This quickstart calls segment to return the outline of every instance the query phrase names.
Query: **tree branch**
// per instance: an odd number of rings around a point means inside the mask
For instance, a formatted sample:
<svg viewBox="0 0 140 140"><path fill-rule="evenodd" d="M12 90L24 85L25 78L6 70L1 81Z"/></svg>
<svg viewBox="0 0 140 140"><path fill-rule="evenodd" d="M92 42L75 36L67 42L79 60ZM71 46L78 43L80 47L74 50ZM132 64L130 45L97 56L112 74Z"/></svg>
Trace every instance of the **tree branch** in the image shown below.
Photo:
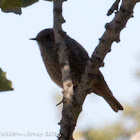
<svg viewBox="0 0 140 140"><path fill-rule="evenodd" d="M120 1L121 0L116 0L112 6L108 11L107 15L110 16L116 9L118 12L118 8Z"/></svg>
<svg viewBox="0 0 140 140"><path fill-rule="evenodd" d="M75 92L75 96L77 105L72 113L77 112L81 113L80 112L82 109L78 106L82 106L86 97L87 93L89 93L88 88L92 80L93 83L93 79L94 75L97 75L97 73L100 67L104 65L103 62L105 57L111 50L111 46L114 41L118 43L120 40L120 34L121 30L125 27L128 20L132 17L133 17L133 11L136 4L140 0L123 0L121 6L119 10L116 14L113 20L105 25L106 30L103 35L99 40L100 40L99 43L96 48L92 55L91 60L90 59L86 67L84 75L83 74L81 82L78 86L76 91ZM95 83L96 85L96 81L95 79ZM91 76L92 74L92 78ZM75 123L76 125L76 122Z"/></svg>
<svg viewBox="0 0 140 140"><path fill-rule="evenodd" d="M65 21L62 16L62 3L65 1L63 0L54 0L54 26L53 28L55 36L55 43L57 47L58 52L59 64L61 68L62 77L63 87L64 90L63 91L64 97L63 102L67 104L70 104L73 93L73 86L71 78L69 63L67 53L67 48L65 44L64 38L66 34L62 29L62 25Z"/></svg>
<svg viewBox="0 0 140 140"><path fill-rule="evenodd" d="M91 60L92 60L90 68L89 72L90 71L95 74L97 73L99 69L103 64L104 59L108 52L109 53L111 50L111 46L113 42L120 42L120 33L122 29L126 27L126 24L128 20L132 17L133 17L133 11L136 4L140 0L123 0L121 6L119 10L116 14L114 18L111 22L106 24L105 26L106 30L103 35L100 39L99 43L96 48L92 55Z"/></svg>
<svg viewBox="0 0 140 140"><path fill-rule="evenodd" d="M82 110L82 106L86 97L90 92L89 87L92 80L93 82L94 75L97 75L99 68L104 65L103 64L104 59L107 54L107 53L111 51L111 46L114 41L119 43L120 39L120 34L121 30L125 27L127 22L133 15L133 10L136 4L140 0L122 0L122 2L121 6L119 10L116 14L113 20L105 26L106 30L103 35L100 39L99 43L92 55L91 60L89 60L85 69L85 72L82 77L81 81L75 89L73 95L73 89L72 82L70 76L70 72L68 60L66 52L67 48L66 50L65 42L63 41L63 37L64 33L62 32L62 28L61 26L64 21L62 17L62 6L63 0L55 0L54 3L54 28L56 43L58 46L59 61L62 67L61 69L62 73L62 77L64 88L64 100L63 105L62 118L60 124L61 128L60 131L61 137L57 138L60 140L73 140L73 132L75 128L77 121L79 115ZM69 84L64 85L67 80L70 85L70 87ZM96 85L96 81L95 79L95 83Z"/></svg>
<svg viewBox="0 0 140 140"><path fill-rule="evenodd" d="M60 123L59 123L61 127L60 132L61 136L57 139L62 140L69 140L69 137L71 137L69 133L70 133L70 129L69 128L71 127L70 122L71 111L70 108L72 108L72 100L74 92L73 90L73 86L71 78L70 69L67 53L67 48L65 44L64 38L66 34L62 29L62 25L65 21L62 15L62 5L65 0L54 0L54 9L53 7L54 15L54 24L53 28L55 37L55 43L57 47L58 53L59 65L61 68L62 77L63 87L63 103L62 118Z"/></svg>

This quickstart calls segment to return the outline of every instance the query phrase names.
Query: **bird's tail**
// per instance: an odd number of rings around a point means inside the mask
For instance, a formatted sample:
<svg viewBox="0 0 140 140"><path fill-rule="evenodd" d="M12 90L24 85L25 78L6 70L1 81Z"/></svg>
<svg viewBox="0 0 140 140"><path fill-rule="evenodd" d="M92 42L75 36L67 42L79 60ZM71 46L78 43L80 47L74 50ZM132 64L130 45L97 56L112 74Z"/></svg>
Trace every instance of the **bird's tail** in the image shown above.
<svg viewBox="0 0 140 140"><path fill-rule="evenodd" d="M113 95L109 88L108 87L108 86L105 87L103 83L102 87L100 83L100 87L96 86L97 89L94 88L95 93L98 95L102 96L114 111L117 112L120 110L123 110L123 108L121 104L119 102Z"/></svg>
<svg viewBox="0 0 140 140"><path fill-rule="evenodd" d="M107 94L109 95L103 96L103 97L111 107L115 112L118 112L119 110L123 110L123 107L122 106L113 95Z"/></svg>
<svg viewBox="0 0 140 140"><path fill-rule="evenodd" d="M120 110L123 110L123 107L122 106L113 95L107 84L104 79L101 73L98 75L100 75L100 79L97 83L99 84L97 84L93 86L92 85L93 91L93 92L100 96L102 96L107 102L114 111L117 112Z"/></svg>

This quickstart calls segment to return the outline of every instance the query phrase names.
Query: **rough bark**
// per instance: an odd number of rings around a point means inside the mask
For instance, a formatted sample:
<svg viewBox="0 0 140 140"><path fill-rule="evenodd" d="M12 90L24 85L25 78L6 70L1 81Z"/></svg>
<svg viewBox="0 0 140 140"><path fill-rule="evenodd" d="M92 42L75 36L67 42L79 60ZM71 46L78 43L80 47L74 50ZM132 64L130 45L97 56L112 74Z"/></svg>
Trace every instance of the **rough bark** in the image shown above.
<svg viewBox="0 0 140 140"><path fill-rule="evenodd" d="M64 1L65 0L54 0L54 9L53 7L54 15L54 24L53 28L55 37L55 41L57 48L58 56L59 60L59 64L61 68L62 77L63 87L63 106L62 115L62 119L60 124L61 128L60 132L61 136L59 138L60 140L64 140L65 139L69 140L69 132L71 135L70 128L71 126L69 122L71 118L71 112L70 108L72 108L72 100L74 91L73 90L73 86L70 73L70 68L67 53L67 48L65 44L64 38L66 33L62 31L62 25L65 21L62 15L62 5ZM68 124L68 128L67 126Z"/></svg>
<svg viewBox="0 0 140 140"><path fill-rule="evenodd" d="M120 33L123 28L125 28L127 22L132 16L133 18L133 11L136 4L140 0L122 0L122 3L119 10L115 13L115 16L113 20L105 25L106 30L102 36L99 41L99 43L96 48L92 55L91 59L88 63L86 67L85 73L83 74L81 82L73 91L73 87L71 78L70 73L70 69L68 60L67 53L66 54L67 49L63 40L63 38L65 34L62 30L62 25L64 21L62 14L62 4L65 0L54 0L54 27L53 27L55 35L55 40L58 47L58 51L59 61L61 68L62 73L62 77L64 92L63 103L62 118L59 124L60 124L60 132L61 136L57 139L62 140L73 140L73 134L77 121L79 115L82 110L82 106L86 97L90 92L89 87L91 80L92 80L90 75L92 75L92 77L97 74L98 71L101 66L103 66L103 62L105 57L111 50L111 46L113 42L119 42L120 40ZM119 2L120 1L116 0L115 8L111 8L113 11L116 10L116 5L117 7Z"/></svg>
<svg viewBox="0 0 140 140"><path fill-rule="evenodd" d="M119 7L120 0L116 0L112 6L108 11L107 15L110 16L115 10L118 11L118 7Z"/></svg>

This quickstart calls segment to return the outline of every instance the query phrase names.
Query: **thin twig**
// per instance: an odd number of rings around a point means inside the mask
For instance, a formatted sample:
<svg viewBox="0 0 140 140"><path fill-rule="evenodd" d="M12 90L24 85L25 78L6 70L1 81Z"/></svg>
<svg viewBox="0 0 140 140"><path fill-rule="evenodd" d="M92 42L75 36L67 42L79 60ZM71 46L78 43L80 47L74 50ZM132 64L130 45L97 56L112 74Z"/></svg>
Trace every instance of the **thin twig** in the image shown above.
<svg viewBox="0 0 140 140"><path fill-rule="evenodd" d="M115 10L118 11L118 7L120 2L120 0L116 0L112 6L108 11L107 15L110 16Z"/></svg>

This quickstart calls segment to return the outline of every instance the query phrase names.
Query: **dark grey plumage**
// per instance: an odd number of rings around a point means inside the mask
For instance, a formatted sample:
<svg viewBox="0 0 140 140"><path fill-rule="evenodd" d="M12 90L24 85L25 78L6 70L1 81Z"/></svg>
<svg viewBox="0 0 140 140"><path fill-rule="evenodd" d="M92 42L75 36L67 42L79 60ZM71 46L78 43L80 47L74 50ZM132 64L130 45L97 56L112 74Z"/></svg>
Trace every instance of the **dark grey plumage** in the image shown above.
<svg viewBox="0 0 140 140"><path fill-rule="evenodd" d="M56 49L55 44L54 34L52 29L46 29L42 31L41 31L34 40L37 40L45 66L51 78L55 83L61 87L62 87L61 71L59 66L58 57ZM85 69L86 62L90 59L87 52L86 51L78 42L66 35L65 39L65 43L68 49L68 55L69 63L71 71L72 79L74 87L75 86L80 82L81 76ZM123 108L121 105L115 98L107 85L101 72L99 70L97 77L92 81L96 80L97 84L92 86L92 91L98 95L102 96L109 104L115 112L118 112L118 110L123 110Z"/></svg>

